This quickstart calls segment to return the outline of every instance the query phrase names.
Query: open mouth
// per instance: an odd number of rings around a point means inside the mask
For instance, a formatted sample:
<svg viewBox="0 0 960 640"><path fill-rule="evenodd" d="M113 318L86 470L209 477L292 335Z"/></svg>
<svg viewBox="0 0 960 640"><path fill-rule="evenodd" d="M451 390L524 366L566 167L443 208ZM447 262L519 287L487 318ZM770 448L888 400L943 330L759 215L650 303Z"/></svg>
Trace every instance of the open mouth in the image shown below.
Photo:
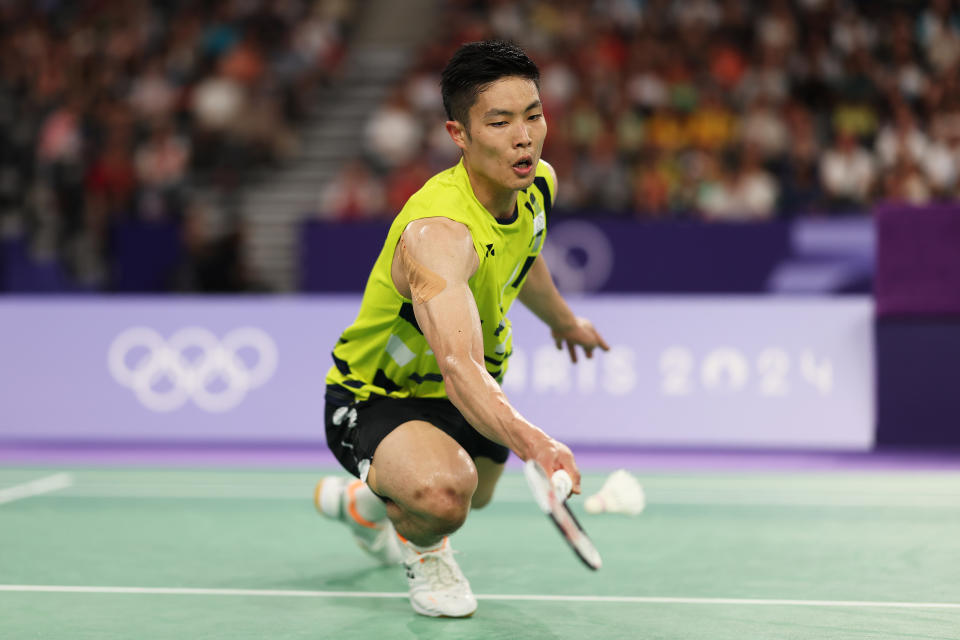
<svg viewBox="0 0 960 640"><path fill-rule="evenodd" d="M533 167L532 158L526 157L513 164L512 167L515 173L519 175L525 175L529 174Z"/></svg>

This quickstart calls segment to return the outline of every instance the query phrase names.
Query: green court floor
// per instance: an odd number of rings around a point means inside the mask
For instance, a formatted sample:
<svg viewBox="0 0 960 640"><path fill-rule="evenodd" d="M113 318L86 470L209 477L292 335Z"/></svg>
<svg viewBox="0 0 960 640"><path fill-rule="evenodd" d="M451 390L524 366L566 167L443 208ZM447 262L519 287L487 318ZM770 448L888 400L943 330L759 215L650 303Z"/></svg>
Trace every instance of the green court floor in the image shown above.
<svg viewBox="0 0 960 640"><path fill-rule="evenodd" d="M377 568L355 547L344 528L313 513L311 490L321 472L1 468L0 473L0 639L32 638L103 639L206 638L506 638L706 638L711 639L960 638L960 473L756 473L646 474L636 471L646 489L649 506L642 516L582 515L581 520L604 555L605 568L596 573L585 570L534 506L518 473L507 474L491 507L474 513L453 540L460 563L481 603L476 615L468 620L435 620L414 615L406 600L403 570ZM588 474L583 483L588 494L600 488L605 474Z"/></svg>

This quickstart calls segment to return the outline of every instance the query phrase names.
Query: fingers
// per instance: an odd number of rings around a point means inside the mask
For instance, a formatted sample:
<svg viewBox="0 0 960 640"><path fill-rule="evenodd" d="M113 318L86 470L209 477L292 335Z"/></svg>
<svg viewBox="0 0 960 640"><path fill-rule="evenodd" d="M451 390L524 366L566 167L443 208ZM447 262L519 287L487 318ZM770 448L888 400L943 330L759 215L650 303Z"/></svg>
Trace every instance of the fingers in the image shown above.
<svg viewBox="0 0 960 640"><path fill-rule="evenodd" d="M597 341L597 345L605 351L609 351L610 349L609 345L605 341L599 333L596 333Z"/></svg>
<svg viewBox="0 0 960 640"><path fill-rule="evenodd" d="M580 494L581 475L578 469L571 451L566 445L547 436L544 442L531 457L538 461L551 479L555 472L562 469L568 473L573 483L572 493Z"/></svg>
<svg viewBox="0 0 960 640"><path fill-rule="evenodd" d="M608 344L594 327L590 323L589 327L591 338L589 346L590 350L598 347L606 351L611 350ZM587 357L591 357L589 353Z"/></svg>
<svg viewBox="0 0 960 640"><path fill-rule="evenodd" d="M573 481L573 487L571 491L572 494L581 494L581 477L579 471L570 474L571 478Z"/></svg>
<svg viewBox="0 0 960 640"><path fill-rule="evenodd" d="M558 460L551 466L555 469L547 474L552 478L559 470L566 471L572 482L572 488L571 493L576 494L581 494L581 476L579 471L573 461L572 455L570 455L568 460L561 462ZM545 469L550 468L549 466L544 466Z"/></svg>
<svg viewBox="0 0 960 640"><path fill-rule="evenodd" d="M553 338L557 350L562 350L565 342L572 363L577 363L578 359L576 347L578 346L582 348L586 357L592 359L594 350L598 348L609 352L610 346L596 330L588 320L582 319L579 326L574 329L560 333L553 331Z"/></svg>
<svg viewBox="0 0 960 640"><path fill-rule="evenodd" d="M558 442L559 454L557 458L557 468L562 468L569 474L573 483L572 493L576 494L581 494L581 475L576 464L572 453L568 447Z"/></svg>
<svg viewBox="0 0 960 640"><path fill-rule="evenodd" d="M570 476L573 483L572 494L581 494L581 475L574 461L571 453L570 460L570 464L572 468L564 468Z"/></svg>

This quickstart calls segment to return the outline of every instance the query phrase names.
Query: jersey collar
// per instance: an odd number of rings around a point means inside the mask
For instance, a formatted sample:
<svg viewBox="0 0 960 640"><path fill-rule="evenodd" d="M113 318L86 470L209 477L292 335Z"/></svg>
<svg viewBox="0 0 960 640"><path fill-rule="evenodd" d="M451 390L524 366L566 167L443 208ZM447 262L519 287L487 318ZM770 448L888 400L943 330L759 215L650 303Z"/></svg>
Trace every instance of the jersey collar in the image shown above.
<svg viewBox="0 0 960 640"><path fill-rule="evenodd" d="M525 190L518 192L513 213L509 218L505 219L498 218L491 213L486 208L479 200L474 193L470 179L465 167L462 156L454 170L459 178L463 180L471 196L481 209L489 215L499 226L508 226L516 222L519 216L519 193L525 193Z"/></svg>

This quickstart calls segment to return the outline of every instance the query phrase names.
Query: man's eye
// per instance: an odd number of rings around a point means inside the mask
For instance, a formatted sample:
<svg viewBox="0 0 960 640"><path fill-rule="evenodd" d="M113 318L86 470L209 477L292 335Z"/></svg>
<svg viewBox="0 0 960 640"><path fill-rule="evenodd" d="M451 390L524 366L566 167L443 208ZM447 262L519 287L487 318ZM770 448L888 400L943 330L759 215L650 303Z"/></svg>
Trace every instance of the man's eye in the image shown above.
<svg viewBox="0 0 960 640"><path fill-rule="evenodd" d="M543 116L543 114L532 114L529 118L529 120L538 120L542 118Z"/></svg>
<svg viewBox="0 0 960 640"><path fill-rule="evenodd" d="M491 123L490 122L491 126L497 127L501 127L507 125L508 123L504 121L500 121Z"/></svg>

